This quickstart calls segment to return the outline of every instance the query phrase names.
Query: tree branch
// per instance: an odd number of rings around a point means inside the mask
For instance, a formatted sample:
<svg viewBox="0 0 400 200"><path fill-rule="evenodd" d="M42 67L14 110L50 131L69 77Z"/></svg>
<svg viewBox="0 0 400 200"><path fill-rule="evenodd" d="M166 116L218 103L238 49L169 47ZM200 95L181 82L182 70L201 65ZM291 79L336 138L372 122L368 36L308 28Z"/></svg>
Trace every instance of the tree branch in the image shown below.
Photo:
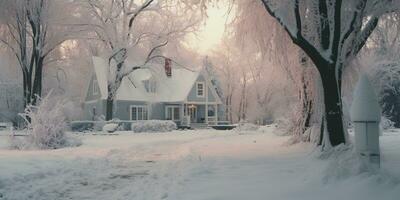
<svg viewBox="0 0 400 200"><path fill-rule="evenodd" d="M167 45L168 43L168 41L165 41L165 42L158 45L152 48L148 55L146 59L146 62L144 63L148 63L151 59L150 59L153 53L158 49L162 47Z"/></svg>
<svg viewBox="0 0 400 200"><path fill-rule="evenodd" d="M368 21L368 22L358 38L356 38L356 42L354 50L354 53L357 54L365 45L368 39L377 26L379 21L379 17L376 16L374 17Z"/></svg>
<svg viewBox="0 0 400 200"><path fill-rule="evenodd" d="M326 50L327 49L330 47L330 36L331 38L330 31L330 26L328 18L328 14L327 1L325 0L319 0L318 5L319 19L320 17L319 21L321 32L320 31L321 37L321 44L322 48Z"/></svg>
<svg viewBox="0 0 400 200"><path fill-rule="evenodd" d="M322 61L329 62L333 62L327 58L323 57L321 53L317 50L317 48L304 38L301 33L301 29L294 32L291 31L288 26L272 9L269 3L268 4L269 0L261 0L265 8L269 14L273 17L282 25L284 29L295 44L301 48L313 61L313 62L317 63ZM296 0L294 10L293 10L296 16L296 27L301 26L301 21L299 9L299 0Z"/></svg>
<svg viewBox="0 0 400 200"><path fill-rule="evenodd" d="M140 65L136 66L133 67L123 74L122 77L124 77L128 75L134 71L141 68L146 65L151 61L156 58L166 58L165 56L159 55L152 56L153 53L158 49L162 47L167 45L168 43L168 41L165 42L154 47L151 50L148 54L148 55L144 63Z"/></svg>
<svg viewBox="0 0 400 200"><path fill-rule="evenodd" d="M147 0L138 10L132 13L127 13L127 15L129 15L133 14L134 15L130 18L128 26L128 34L132 28L133 24L133 23L137 16L148 7L149 7L154 0ZM129 38L129 35L128 36Z"/></svg>
<svg viewBox="0 0 400 200"><path fill-rule="evenodd" d="M341 11L342 13L342 0L336 0L334 8L334 25L333 38L331 46L332 48L332 52L333 60L338 60L336 59L340 56L339 54L340 50L339 49L342 32L341 28L342 18Z"/></svg>

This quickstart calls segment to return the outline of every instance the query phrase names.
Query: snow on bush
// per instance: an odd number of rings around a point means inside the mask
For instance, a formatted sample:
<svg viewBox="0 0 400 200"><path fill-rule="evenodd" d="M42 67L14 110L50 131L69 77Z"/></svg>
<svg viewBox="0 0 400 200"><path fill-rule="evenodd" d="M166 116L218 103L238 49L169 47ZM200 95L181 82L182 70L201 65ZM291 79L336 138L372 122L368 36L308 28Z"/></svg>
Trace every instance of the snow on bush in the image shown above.
<svg viewBox="0 0 400 200"><path fill-rule="evenodd" d="M290 135L292 127L294 123L288 118L284 117L277 119L274 122L276 125L277 130L276 134L281 135Z"/></svg>
<svg viewBox="0 0 400 200"><path fill-rule="evenodd" d="M147 121L142 121L134 123L132 123L131 127L132 131L136 133L149 132L169 132L177 129L177 125L172 121L158 120L149 120Z"/></svg>
<svg viewBox="0 0 400 200"><path fill-rule="evenodd" d="M259 126L251 123L245 122L240 122L236 128L233 130L237 132L252 131L257 131L259 128Z"/></svg>
<svg viewBox="0 0 400 200"><path fill-rule="evenodd" d="M50 91L49 94L38 102L38 106L29 105L25 110L24 113L20 114L26 122L27 126L27 136L22 138L14 136L11 137L11 147L18 149L29 149L33 148L38 149L55 149L72 146L79 146L82 142L71 135L66 134L66 130L67 126L64 112L65 100L52 96Z"/></svg>
<svg viewBox="0 0 400 200"><path fill-rule="evenodd" d="M395 127L395 123L389 119L384 116L383 117L382 115L380 124L381 130L385 130L394 129Z"/></svg>
<svg viewBox="0 0 400 200"><path fill-rule="evenodd" d="M112 133L118 130L119 124L115 123L110 123L105 125L104 125L102 130L104 131L102 132Z"/></svg>
<svg viewBox="0 0 400 200"><path fill-rule="evenodd" d="M102 114L99 118L98 116L96 120L98 121L94 121L93 128L94 131L102 131L104 126L108 123L105 120L104 114L103 116Z"/></svg>

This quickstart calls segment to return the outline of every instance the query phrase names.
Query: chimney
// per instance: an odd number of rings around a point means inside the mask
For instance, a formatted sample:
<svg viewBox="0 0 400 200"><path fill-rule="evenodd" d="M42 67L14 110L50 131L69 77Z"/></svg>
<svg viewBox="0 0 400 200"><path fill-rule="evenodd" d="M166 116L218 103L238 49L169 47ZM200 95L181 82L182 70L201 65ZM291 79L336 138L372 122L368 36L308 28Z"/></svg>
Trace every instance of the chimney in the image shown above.
<svg viewBox="0 0 400 200"><path fill-rule="evenodd" d="M165 58L165 72L167 77L171 77L172 75L172 70L171 61L173 61L169 58Z"/></svg>

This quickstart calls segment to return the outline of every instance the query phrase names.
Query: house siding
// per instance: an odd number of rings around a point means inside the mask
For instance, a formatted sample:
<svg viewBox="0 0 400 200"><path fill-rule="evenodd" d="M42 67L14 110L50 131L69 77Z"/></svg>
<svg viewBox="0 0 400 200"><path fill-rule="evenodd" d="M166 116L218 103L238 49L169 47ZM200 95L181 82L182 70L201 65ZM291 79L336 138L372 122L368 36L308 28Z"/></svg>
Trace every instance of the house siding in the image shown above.
<svg viewBox="0 0 400 200"><path fill-rule="evenodd" d="M163 103L154 103L150 105L146 102L140 101L124 101L118 100L114 102L114 107L113 111L114 113L113 117L122 120L130 120L130 107L133 106L148 106L149 119L162 120L166 119L165 118L165 104ZM86 102L84 105L85 120L93 120L93 108L97 109L96 110L96 116L98 117L102 115L105 115L106 109L106 101L104 100L97 100L99 101L90 102Z"/></svg>
<svg viewBox="0 0 400 200"><path fill-rule="evenodd" d="M133 106L147 106L147 103L142 101L127 101L117 100L114 105L114 118L117 118L121 120L130 120L130 107Z"/></svg>
<svg viewBox="0 0 400 200"><path fill-rule="evenodd" d="M165 118L165 104L163 103L153 103L151 106L151 112L150 110L151 116L150 120L151 119L158 120L164 120Z"/></svg>
<svg viewBox="0 0 400 200"><path fill-rule="evenodd" d="M85 101L91 101L96 100L101 98L101 93L98 85L96 85L97 89L98 90L97 94L93 94L93 88L94 80L98 80L97 79L95 75L92 75L91 80L90 78L89 86L87 90L86 97Z"/></svg>
<svg viewBox="0 0 400 200"><path fill-rule="evenodd" d="M216 101L216 99L212 92L212 87L211 89L209 85L206 81L203 75L201 74L200 74L193 86L188 95L187 100L190 102L206 102L206 95L203 96L205 97L198 97L197 94L197 82L204 82L208 88L207 87L208 95L208 102L213 103L217 102Z"/></svg>
<svg viewBox="0 0 400 200"><path fill-rule="evenodd" d="M105 101L103 100L96 100L98 101L89 102L85 102L84 107L85 119L90 120L97 119L95 118L102 116L100 115L104 115L105 111ZM93 110L95 109L96 111L96 115L94 116Z"/></svg>

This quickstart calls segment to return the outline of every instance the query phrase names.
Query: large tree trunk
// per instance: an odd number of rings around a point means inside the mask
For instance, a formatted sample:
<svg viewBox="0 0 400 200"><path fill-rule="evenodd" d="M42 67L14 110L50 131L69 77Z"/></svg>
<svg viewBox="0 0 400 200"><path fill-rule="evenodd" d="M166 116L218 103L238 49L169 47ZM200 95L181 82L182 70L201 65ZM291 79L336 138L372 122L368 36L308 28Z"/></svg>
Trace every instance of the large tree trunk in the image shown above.
<svg viewBox="0 0 400 200"><path fill-rule="evenodd" d="M345 143L345 132L343 124L342 105L340 88L337 80L336 79L334 68L333 66L325 66L324 70L320 72L323 87L324 97L325 110L324 119L326 122L326 128L328 132L330 144L333 146L336 146L342 143Z"/></svg>
<svg viewBox="0 0 400 200"><path fill-rule="evenodd" d="M108 94L106 102L106 121L109 121L113 119L113 110L114 98L112 94L112 92L108 92ZM108 91L112 91L112 86L110 85L106 86L108 87Z"/></svg>
<svg viewBox="0 0 400 200"><path fill-rule="evenodd" d="M42 89L43 71L43 59L45 58L39 57L41 58L37 58L36 69L34 76L34 82L32 88L32 98L31 103L34 105L36 105L40 99L37 99L41 97L42 93Z"/></svg>
<svg viewBox="0 0 400 200"><path fill-rule="evenodd" d="M28 72L27 74L24 70L23 72L23 90L24 104L24 108L26 108L30 103L30 90L27 84L28 84Z"/></svg>
<svg viewBox="0 0 400 200"><path fill-rule="evenodd" d="M108 121L112 120L113 116L113 99L108 97L106 101L106 121Z"/></svg>
<svg viewBox="0 0 400 200"><path fill-rule="evenodd" d="M113 119L113 109L114 99L116 96L118 89L120 86L122 82L122 80L125 76L122 75L122 72L121 72L124 66L124 62L126 61L119 61L117 65L116 76L113 82L108 84L107 88L108 94L106 102L106 121L109 121Z"/></svg>

